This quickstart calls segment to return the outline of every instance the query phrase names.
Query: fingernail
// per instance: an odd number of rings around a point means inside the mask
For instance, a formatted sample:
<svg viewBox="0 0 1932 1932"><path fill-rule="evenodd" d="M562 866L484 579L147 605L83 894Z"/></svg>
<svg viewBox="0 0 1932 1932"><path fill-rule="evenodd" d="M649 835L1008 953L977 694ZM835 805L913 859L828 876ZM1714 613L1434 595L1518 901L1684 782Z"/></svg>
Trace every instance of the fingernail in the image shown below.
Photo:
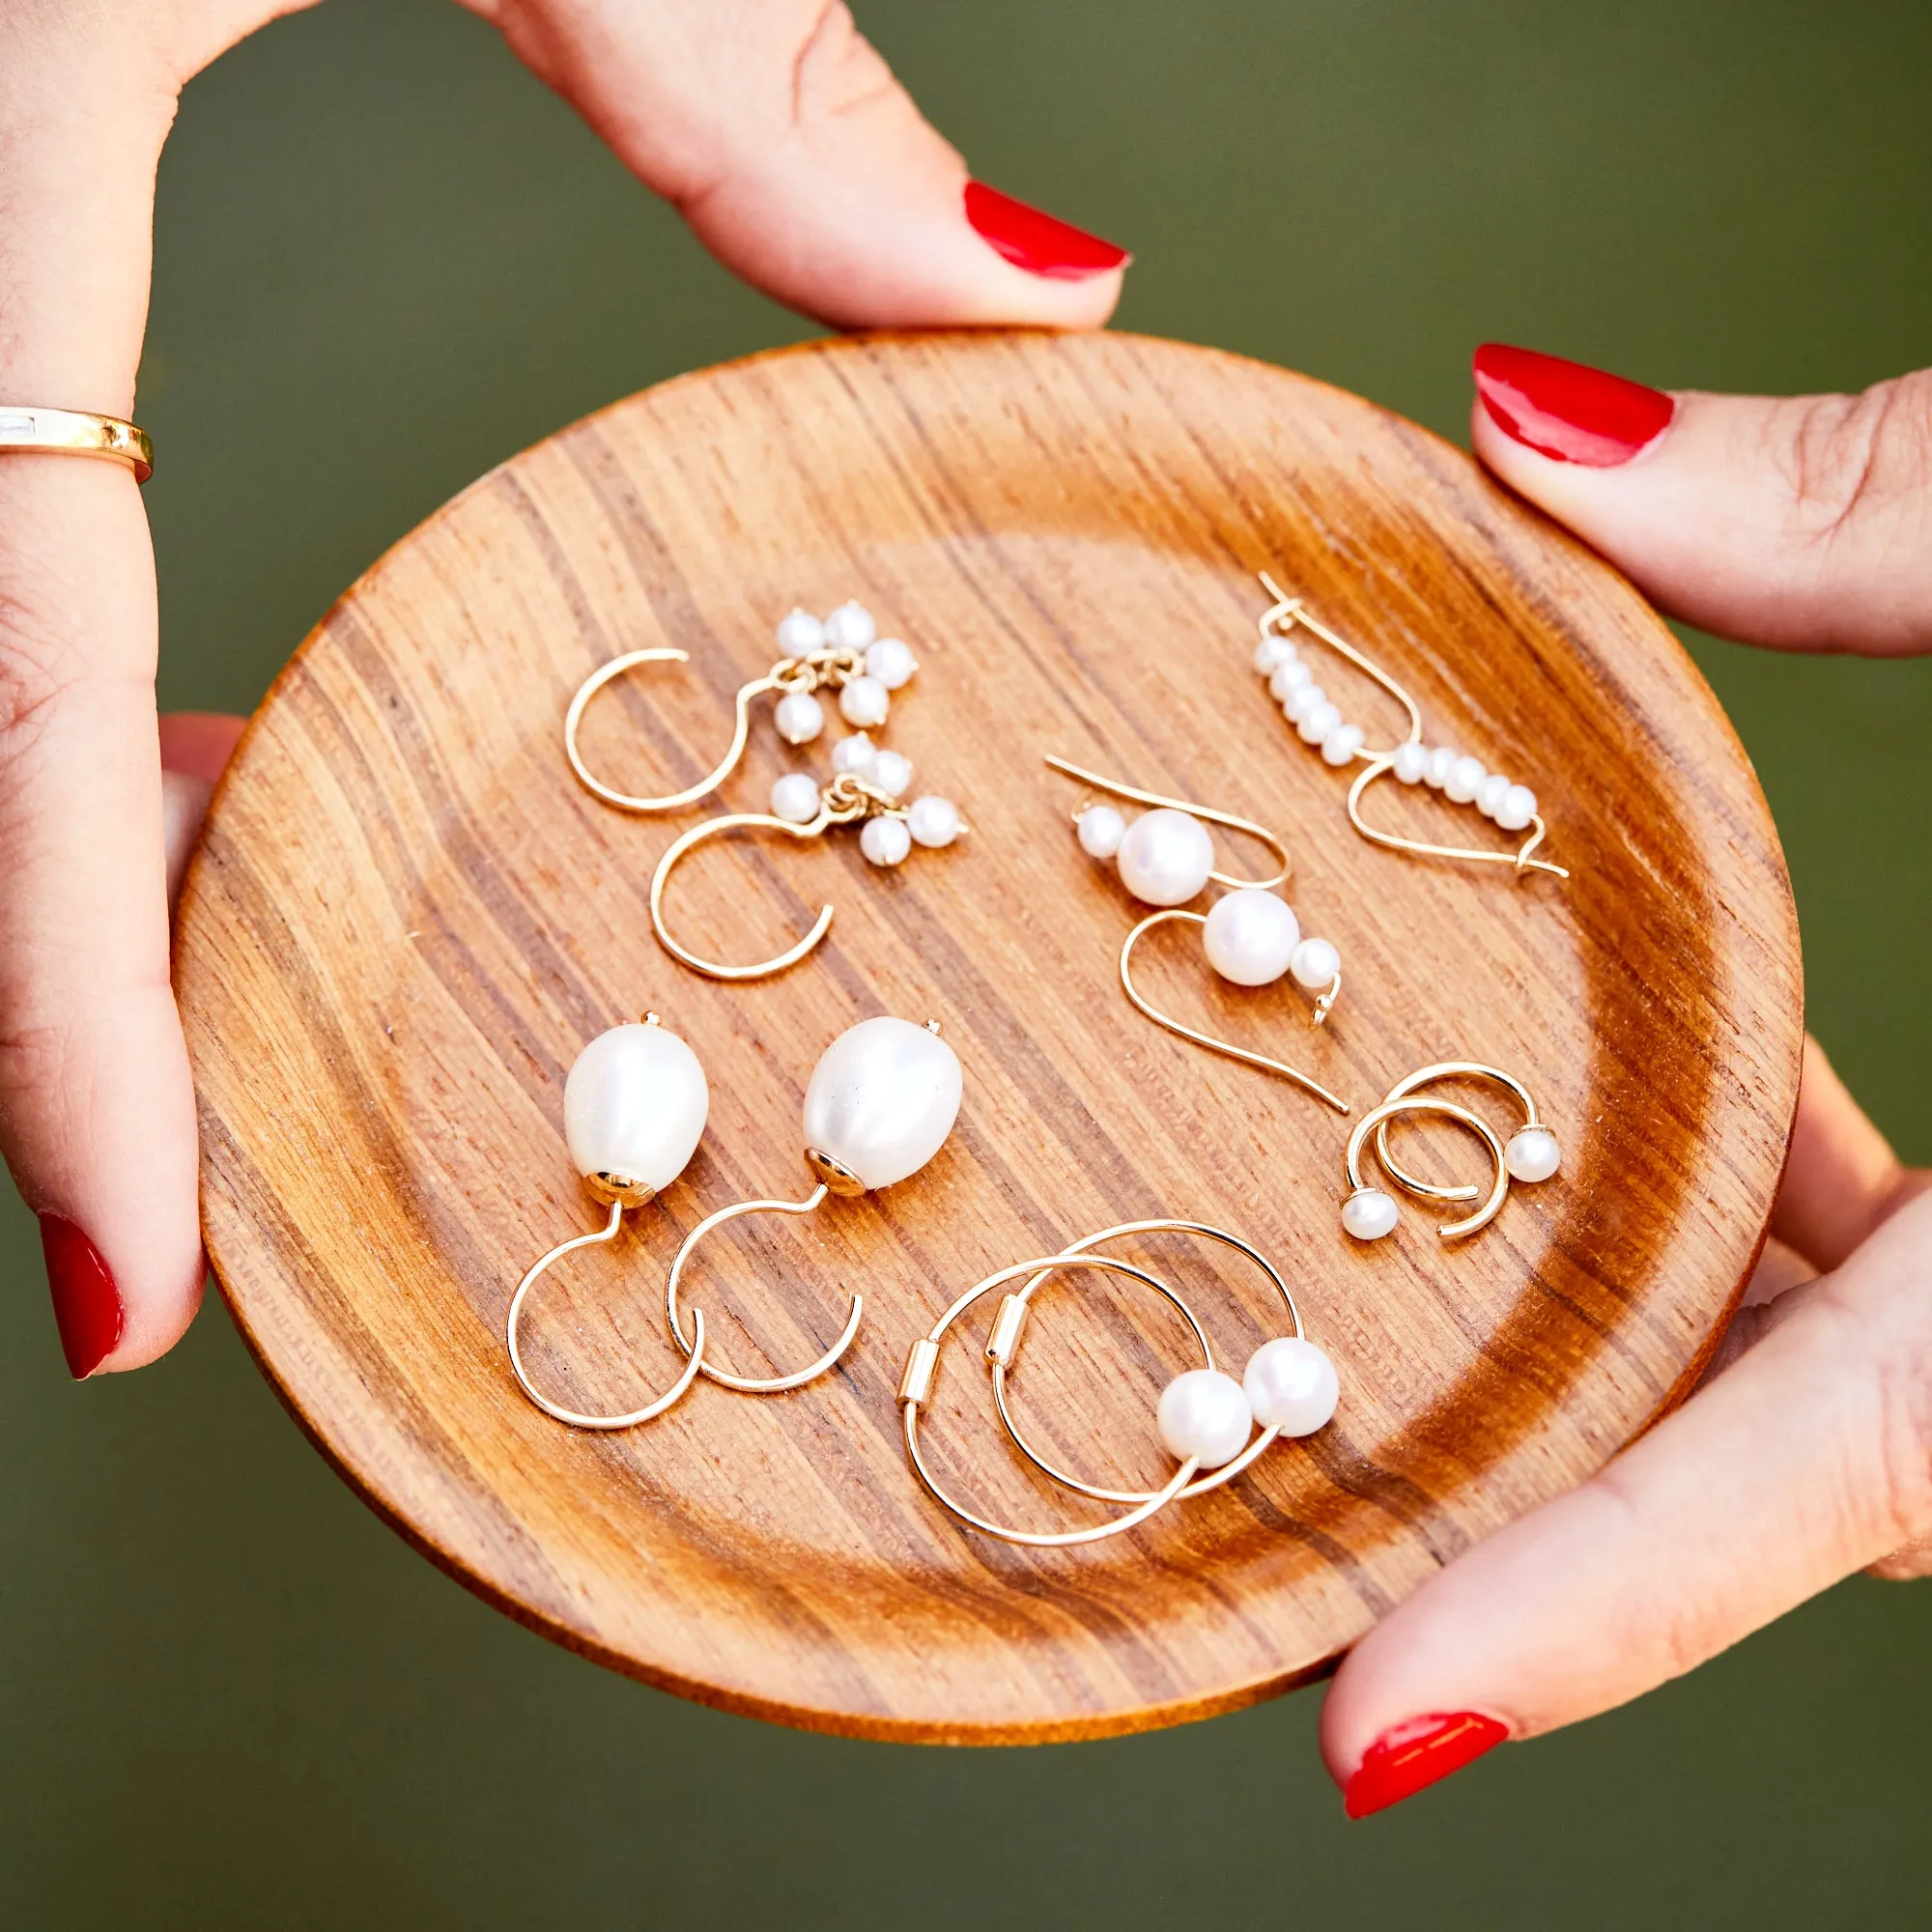
<svg viewBox="0 0 1932 1932"><path fill-rule="evenodd" d="M1610 468L1627 463L1670 425L1677 405L1670 395L1592 367L1528 350L1498 344L1485 344L1474 353L1474 382L1491 419L1510 437L1541 455L1588 467Z"/></svg>
<svg viewBox="0 0 1932 1932"><path fill-rule="evenodd" d="M972 226L1004 259L1023 270L1045 278L1079 280L1127 265L1133 260L1127 250L972 180L964 189L965 213Z"/></svg>
<svg viewBox="0 0 1932 1932"><path fill-rule="evenodd" d="M56 1212L42 1212L39 1216L52 1301L64 1353L74 1379L86 1378L120 1342L124 1327L124 1310L114 1278L94 1243L76 1224Z"/></svg>
<svg viewBox="0 0 1932 1932"><path fill-rule="evenodd" d="M1475 1712L1449 1715L1434 1714L1392 1727L1372 1744L1344 1791L1345 1809L1349 1818L1357 1819L1386 1808L1456 1772L1508 1738L1506 1725Z"/></svg>

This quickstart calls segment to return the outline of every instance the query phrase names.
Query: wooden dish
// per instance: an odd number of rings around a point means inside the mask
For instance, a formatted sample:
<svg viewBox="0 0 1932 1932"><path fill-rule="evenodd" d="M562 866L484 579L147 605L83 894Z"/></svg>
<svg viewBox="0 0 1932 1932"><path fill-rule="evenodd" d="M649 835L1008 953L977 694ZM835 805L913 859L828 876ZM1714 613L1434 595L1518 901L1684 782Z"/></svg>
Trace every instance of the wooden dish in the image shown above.
<svg viewBox="0 0 1932 1932"><path fill-rule="evenodd" d="M181 910L178 975L200 1090L207 1244L238 1322L295 1416L356 1490L432 1559L531 1628L661 1688L788 1723L902 1741L1011 1742L1095 1736L1211 1715L1307 1681L1460 1549L1601 1466L1695 1379L1758 1253L1796 1103L1802 992L1794 914L1773 824L1741 747L1683 650L1626 582L1441 441L1352 396L1239 357L1150 339L986 333L824 342L669 383L581 423L487 475L377 563L306 640L257 717L218 797ZM1094 1548L1030 1553L961 1530L914 1486L894 1396L910 1343L969 1282L1108 1223L1164 1212L1234 1227L1281 1259L1344 1383L1337 1421L1224 1491ZM1341 945L1347 990L1324 1034L1292 984L1247 993L1212 981L1187 934L1149 942L1143 981L1181 1016L1294 1061L1363 1107L1421 1062L1473 1055L1526 1079L1564 1144L1563 1172L1455 1249L1412 1203L1396 1236L1363 1249L1339 1233L1346 1123L1291 1087L1155 1031L1121 996L1114 962L1135 908L1069 833L1077 789L1043 767L1046 752L1258 818L1290 839L1302 924ZM720 1236L692 1281L727 1366L767 1375L818 1353L862 1287L867 1322L841 1369L798 1394L755 1400L704 1384L660 1423L610 1437L569 1432L523 1400L505 1365L502 1318L520 1271L551 1242L600 1223L564 1155L562 1076L591 1035L650 1006L695 1045L712 1080L711 1126L686 1176L613 1246L563 1264L526 1332L557 1396L616 1408L671 1380L661 1280L681 1234L732 1199L806 1193L799 1104L816 1055L848 1023L881 1010L942 1021L967 1070L960 1126L928 1171L888 1193ZM753 838L694 856L678 886L683 937L740 961L775 952L830 898L838 920L809 964L749 987L688 975L653 943L645 899L655 857L689 823L619 815L570 781L559 723L578 681L614 652L674 643L693 655L604 697L584 732L593 762L641 790L690 782L723 749L733 688L770 666L775 619L858 596L923 659L885 733L974 823L970 840L881 874L843 833L805 849ZM1394 857L1348 829L1344 781L1289 732L1249 665L1264 566L1415 691L1431 731L1534 785L1570 881ZM1095 1275L1046 1292L1016 1391L1041 1440L1093 1479L1160 1480L1153 1398L1188 1356L1170 1310ZM948 1481L1007 1520L1066 1528L1098 1514L1025 1473L992 1422L978 1321L947 1356L925 1435ZM1184 1288L1234 1366L1278 1322L1240 1269L1171 1239L1138 1250ZM778 771L829 756L786 754L761 706L748 761L713 809L759 810ZM1385 783L1377 809L1421 836L1497 838L1473 813ZM1326 687L1379 736L1397 714L1363 682L1322 667ZM1469 1145L1415 1132L1413 1155L1473 1179Z"/></svg>

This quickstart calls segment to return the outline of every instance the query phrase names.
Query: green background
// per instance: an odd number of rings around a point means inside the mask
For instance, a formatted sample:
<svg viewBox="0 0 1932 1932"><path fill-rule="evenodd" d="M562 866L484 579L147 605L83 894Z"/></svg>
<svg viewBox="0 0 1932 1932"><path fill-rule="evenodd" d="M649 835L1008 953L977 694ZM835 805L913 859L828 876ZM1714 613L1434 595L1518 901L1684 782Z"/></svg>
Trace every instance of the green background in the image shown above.
<svg viewBox="0 0 1932 1932"><path fill-rule="evenodd" d="M163 1366L76 1389L64 1378L29 1216L9 1205L0 1221L11 1292L0 1299L0 1914L32 1925L700 1924L739 1912L786 1925L1248 1922L1497 1927L1855 1925L1921 1922L1932 1692L1932 1588L1853 1581L1639 1705L1486 1762L1375 1824L1347 1826L1313 1747L1320 1691L1163 1736L1028 1752L926 1752L799 1736L687 1706L609 1675L511 1626L412 1555L330 1475L282 1413L215 1305ZM1121 323L1303 367L1462 438L1469 348L1490 335L1582 356L1662 384L1776 390L1857 386L1932 355L1932 9L1861 0L1628 0L1615 8L1404 0L869 0L860 19L980 175L1135 248ZM475 20L428 0L334 0L249 43L190 88L161 173L155 311L141 407L163 459L149 495L161 564L165 703L245 709L327 602L377 554L480 469L591 408L655 381L807 331L725 276ZM1932 887L1932 666L1778 658L1695 640L1756 761L1788 846L1804 926L1812 1025L1907 1157L1932 1158L1932 1006L1921 995Z"/></svg>

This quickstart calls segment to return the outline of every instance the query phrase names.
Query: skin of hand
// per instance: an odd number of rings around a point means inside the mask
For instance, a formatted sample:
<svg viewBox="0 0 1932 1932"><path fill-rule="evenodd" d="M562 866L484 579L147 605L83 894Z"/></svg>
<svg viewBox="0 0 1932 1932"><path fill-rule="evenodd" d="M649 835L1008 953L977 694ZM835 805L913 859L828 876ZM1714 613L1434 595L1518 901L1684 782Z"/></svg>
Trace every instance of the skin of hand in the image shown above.
<svg viewBox="0 0 1932 1932"><path fill-rule="evenodd" d="M156 564L136 484L121 465L0 452L0 1150L42 1225L62 1344L75 1377L137 1367L162 1354L186 1328L202 1293L194 1099L169 977L169 908L188 842L241 724L203 716L156 720ZM971 183L962 158L928 125L836 0L469 0L538 74L577 106L648 186L673 201L722 262L782 301L838 327L1000 323L1074 327L1101 325L1116 306L1128 256L1098 239ZM0 401L129 416L146 315L156 166L185 82L242 37L309 0L20 0L0 13Z"/></svg>
<svg viewBox="0 0 1932 1932"><path fill-rule="evenodd" d="M1524 1517L1450 1565L1360 1641L1337 1674L1322 1711L1322 1751L1354 1817L1393 1804L1505 1740L1528 1738L1616 1706L1692 1667L1858 1569L1892 1578L1932 1575L1932 1173L1908 1171L1808 1041L1791 1151L1765 1259L1712 1372L1694 1395L1584 1486ZM1477 352L1474 450L1504 483L1561 521L1623 570L1667 612L1725 636L1763 645L1896 655L1932 647L1932 374L1917 374L1855 396L1774 399L1662 393L1556 358L1493 345Z"/></svg>

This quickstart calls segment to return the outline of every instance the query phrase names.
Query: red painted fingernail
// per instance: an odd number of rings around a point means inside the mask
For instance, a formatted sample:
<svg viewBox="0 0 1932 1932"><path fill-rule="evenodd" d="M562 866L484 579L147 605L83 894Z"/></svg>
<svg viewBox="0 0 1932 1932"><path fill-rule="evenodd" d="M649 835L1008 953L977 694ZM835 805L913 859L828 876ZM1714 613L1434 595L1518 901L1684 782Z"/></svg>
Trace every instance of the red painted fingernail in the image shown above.
<svg viewBox="0 0 1932 1932"><path fill-rule="evenodd" d="M125 1313L114 1278L94 1243L76 1224L58 1213L43 1212L39 1216L51 1295L62 1345L71 1373L76 1380L88 1377L118 1344L124 1330Z"/></svg>
<svg viewBox="0 0 1932 1932"><path fill-rule="evenodd" d="M1002 257L1021 269L1045 278L1078 280L1129 264L1133 257L1124 249L972 180L964 187L965 213L972 226Z"/></svg>
<svg viewBox="0 0 1932 1932"><path fill-rule="evenodd" d="M1434 1714L1394 1726L1372 1744L1344 1790L1346 1815L1354 1820L1384 1809L1458 1771L1509 1737L1506 1725L1474 1712L1449 1715Z"/></svg>
<svg viewBox="0 0 1932 1932"><path fill-rule="evenodd" d="M1670 395L1583 364L1507 345L1485 344L1474 353L1474 381L1490 418L1509 436L1541 455L1588 467L1606 468L1623 465L1657 438L1671 423L1677 404Z"/></svg>

